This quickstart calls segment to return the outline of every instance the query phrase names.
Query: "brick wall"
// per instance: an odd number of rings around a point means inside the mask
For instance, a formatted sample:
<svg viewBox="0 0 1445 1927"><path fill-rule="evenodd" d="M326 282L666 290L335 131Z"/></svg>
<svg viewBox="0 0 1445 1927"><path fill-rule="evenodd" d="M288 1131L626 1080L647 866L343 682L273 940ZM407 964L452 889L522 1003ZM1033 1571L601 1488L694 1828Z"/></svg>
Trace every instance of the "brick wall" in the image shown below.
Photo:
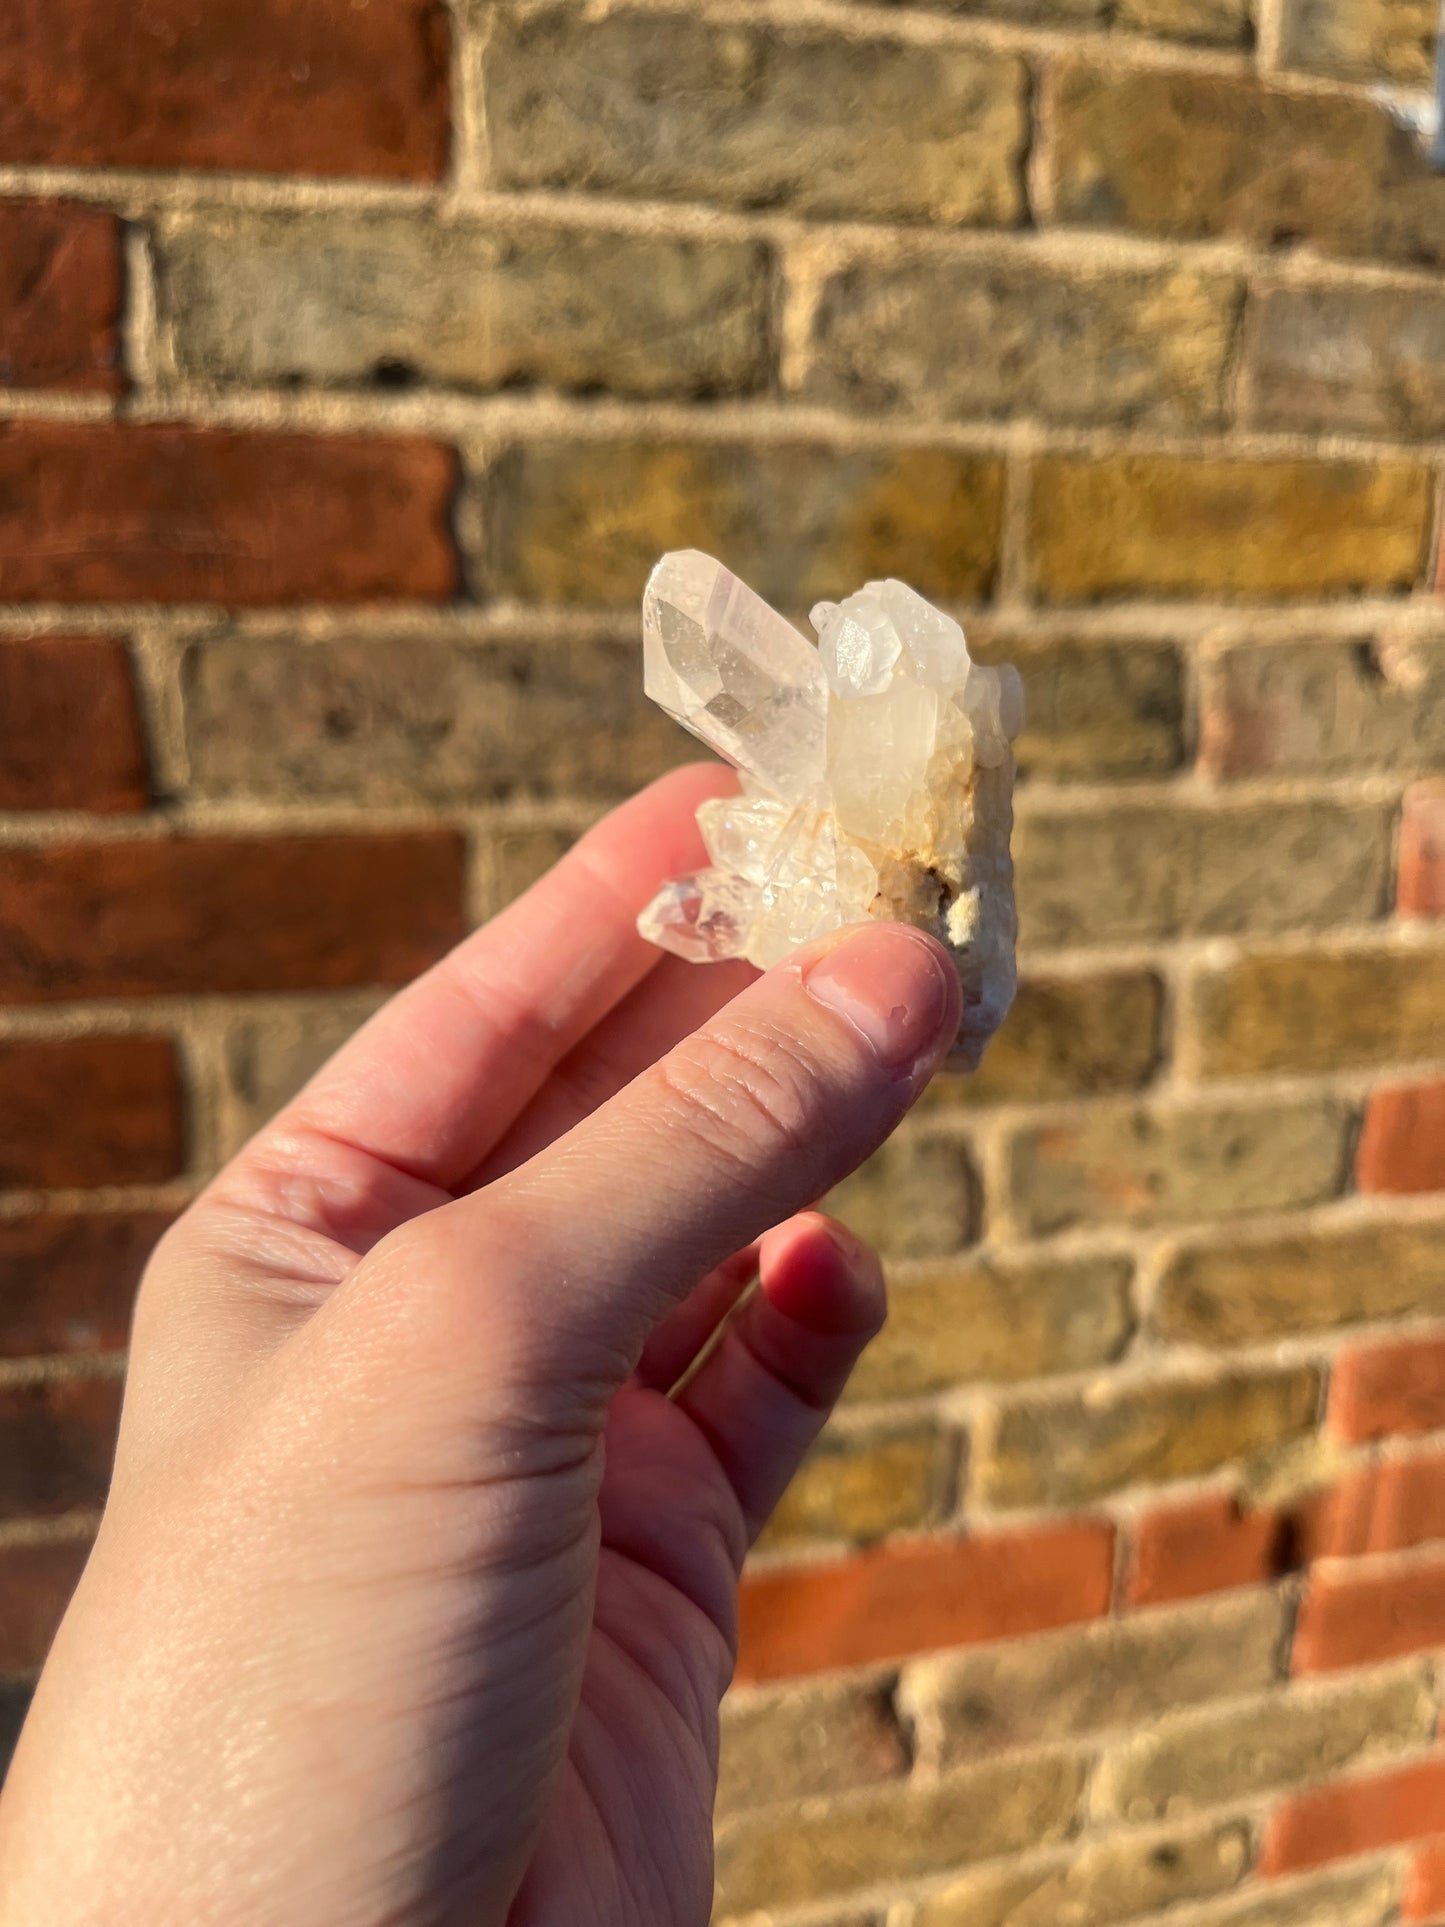
<svg viewBox="0 0 1445 1927"><path fill-rule="evenodd" d="M891 1254L893 1320L766 1538L744 1596L743 1685L729 1704L720 1841L721 1913L866 1927L1094 1927L1166 1916L1177 1927L1355 1927L1444 1916L1445 1753L1434 1745L1445 1643L1445 785L1445 611L1430 594L1445 451L1445 186L1379 93L1408 105L1428 83L1434 0L1041 0L880 8L838 0L488 6L480 0L9 0L0 17L0 1728L17 1717L103 1496L131 1290L150 1243L200 1180L376 1002L536 873L609 801L689 750L640 700L635 606L648 564L666 546L707 546L793 610L889 571L958 608L986 654L1020 661L1030 693L1016 844L1025 953L1019 1005L977 1079L943 1085L839 1202Z"/></svg>

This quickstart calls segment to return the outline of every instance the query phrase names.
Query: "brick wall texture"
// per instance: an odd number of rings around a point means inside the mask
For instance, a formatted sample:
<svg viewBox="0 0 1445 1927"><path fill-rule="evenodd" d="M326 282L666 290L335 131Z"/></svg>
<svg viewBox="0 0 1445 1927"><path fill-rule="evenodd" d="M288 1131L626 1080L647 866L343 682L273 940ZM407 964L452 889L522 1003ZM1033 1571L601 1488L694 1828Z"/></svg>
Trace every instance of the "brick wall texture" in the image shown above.
<svg viewBox="0 0 1445 1927"><path fill-rule="evenodd" d="M717 1917L828 1927L1368 1927L1445 1912L1445 987L1445 609L1436 586L1445 472L1445 187L1408 123L1431 81L1434 0L528 0L9 0L0 11L0 1747L15 1725L103 1500L133 1288L151 1244L193 1189L376 1003L545 867L611 801L692 751L640 695L638 592L664 547L711 549L792 612L891 572L957 610L986 659L1019 661L1029 693L1016 836L1024 966L1017 1008L976 1079L944 1083L836 1202L888 1254L893 1317L760 1546L744 1589L739 1681L725 1712Z"/></svg>

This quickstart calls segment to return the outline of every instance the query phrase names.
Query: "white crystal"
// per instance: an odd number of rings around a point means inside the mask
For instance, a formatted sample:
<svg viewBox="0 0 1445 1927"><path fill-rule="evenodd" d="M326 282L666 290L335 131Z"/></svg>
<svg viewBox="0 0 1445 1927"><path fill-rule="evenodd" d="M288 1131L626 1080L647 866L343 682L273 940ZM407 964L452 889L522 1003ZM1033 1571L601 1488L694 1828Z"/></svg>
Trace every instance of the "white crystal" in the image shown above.
<svg viewBox="0 0 1445 1927"><path fill-rule="evenodd" d="M742 771L742 795L702 803L697 817L712 867L665 885L638 920L643 935L674 953L700 962L741 955L766 968L800 945L867 916L902 920L931 931L949 948L963 984L964 1010L951 1064L971 1069L1013 1001L1016 927L1009 842L1012 818L1013 739L1023 724L1022 687L1016 670L974 664L962 628L899 580L872 581L840 602L818 602L811 613L817 648L720 564L695 550L666 554L653 571L643 602L646 689L666 711Z"/></svg>

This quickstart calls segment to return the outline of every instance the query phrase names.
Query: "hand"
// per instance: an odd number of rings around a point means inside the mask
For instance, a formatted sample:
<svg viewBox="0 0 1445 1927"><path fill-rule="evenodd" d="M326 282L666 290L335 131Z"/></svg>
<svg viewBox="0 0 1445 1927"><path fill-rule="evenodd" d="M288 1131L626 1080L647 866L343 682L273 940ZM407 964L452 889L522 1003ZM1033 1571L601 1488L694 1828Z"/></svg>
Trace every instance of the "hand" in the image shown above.
<svg viewBox="0 0 1445 1927"><path fill-rule="evenodd" d="M811 947L768 974L659 959L636 935L633 919L661 876L697 866L694 806L731 785L724 771L694 768L665 779L600 825L539 885L386 1007L203 1194L160 1244L141 1291L114 1483L95 1550L42 1678L0 1810L0 1920L86 1927L368 1927L400 1922L551 1927L702 1927L709 1915L717 1705L730 1673L739 1562L883 1316L881 1275L871 1254L806 1206L857 1165L900 1120L957 1029L959 987L943 952L922 934L878 924ZM762 1283L682 1390L667 1394L756 1271Z"/></svg>

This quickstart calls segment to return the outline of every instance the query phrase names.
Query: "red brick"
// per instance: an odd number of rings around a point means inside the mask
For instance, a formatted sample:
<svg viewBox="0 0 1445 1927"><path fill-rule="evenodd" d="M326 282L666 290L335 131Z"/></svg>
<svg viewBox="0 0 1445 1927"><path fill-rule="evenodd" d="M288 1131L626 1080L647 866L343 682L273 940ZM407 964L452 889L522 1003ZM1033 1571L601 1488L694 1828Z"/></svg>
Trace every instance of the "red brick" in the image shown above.
<svg viewBox="0 0 1445 1927"><path fill-rule="evenodd" d="M0 1186L64 1187L164 1180L180 1173L185 1161L183 1098L175 1048L169 1040L143 1037L87 1037L70 1039L0 1043Z"/></svg>
<svg viewBox="0 0 1445 1927"><path fill-rule="evenodd" d="M849 1560L758 1573L745 1578L740 1601L739 1679L758 1680L802 1674L1042 1630L1096 1617L1107 1611L1111 1588L1113 1528L1104 1521L1083 1520L1024 1532L895 1543Z"/></svg>
<svg viewBox="0 0 1445 1927"><path fill-rule="evenodd" d="M0 1517L53 1515L102 1503L108 1486L122 1391L119 1378L90 1376L0 1386Z"/></svg>
<svg viewBox="0 0 1445 1927"><path fill-rule="evenodd" d="M1389 1339L1345 1350L1337 1360L1332 1373L1328 1412L1330 1428L1347 1441L1355 1442L1393 1434L1415 1434L1445 1428L1445 1336Z"/></svg>
<svg viewBox="0 0 1445 1927"><path fill-rule="evenodd" d="M1265 1876L1295 1871L1439 1832L1445 1825L1445 1756L1438 1756L1366 1778L1342 1780L1298 1794L1281 1805L1266 1822L1257 1871Z"/></svg>
<svg viewBox="0 0 1445 1927"><path fill-rule="evenodd" d="M1299 1614L1291 1669L1298 1674L1323 1672L1372 1662L1445 1645L1445 1558L1327 1565L1314 1570Z"/></svg>
<svg viewBox="0 0 1445 1927"><path fill-rule="evenodd" d="M118 1350L125 1347L135 1292L150 1253L173 1215L165 1212L108 1212L91 1214L46 1213L0 1220L0 1358Z"/></svg>
<svg viewBox="0 0 1445 1927"><path fill-rule="evenodd" d="M1403 1899L1402 1919L1413 1922L1422 1922L1445 1916L1445 1841L1437 1841L1421 1849L1414 1859Z"/></svg>
<svg viewBox="0 0 1445 1927"><path fill-rule="evenodd" d="M0 713L6 724L0 739L0 810L76 810L110 812L139 810L150 799L143 734L128 652L121 641L96 637L0 639Z"/></svg>
<svg viewBox="0 0 1445 1927"><path fill-rule="evenodd" d="M1445 1079L1390 1087L1375 1091L1369 1099L1356 1159L1357 1189L1367 1193L1408 1194L1445 1190Z"/></svg>
<svg viewBox="0 0 1445 1927"><path fill-rule="evenodd" d="M417 437L378 438L214 431L155 424L83 424L21 420L0 426L0 601L217 601L245 605L387 598L434 601L451 597L458 584L458 566L447 520L458 468L452 451Z"/></svg>
<svg viewBox="0 0 1445 1927"><path fill-rule="evenodd" d="M1400 834L1397 906L1402 915L1420 917L1445 917L1445 782L1434 780L1414 785L1405 795Z"/></svg>
<svg viewBox="0 0 1445 1927"><path fill-rule="evenodd" d="M1321 1557L1351 1557L1402 1550L1445 1537L1445 1455L1437 1453L1361 1466L1345 1475L1332 1490L1309 1501L1294 1516L1294 1531L1302 1562Z"/></svg>
<svg viewBox="0 0 1445 1927"><path fill-rule="evenodd" d="M1135 1525L1126 1581L1126 1599L1133 1606L1153 1605L1237 1587L1268 1582L1293 1565L1293 1554L1279 1516L1271 1509L1243 1510L1231 1494L1213 1494L1150 1510Z"/></svg>
<svg viewBox="0 0 1445 1927"><path fill-rule="evenodd" d="M0 1002L35 1003L82 997L340 988L403 982L436 959L463 934L464 850L460 835L441 831L297 837L207 837L80 843L0 850Z"/></svg>
<svg viewBox="0 0 1445 1927"><path fill-rule="evenodd" d="M102 210L51 201L0 202L0 386L117 392L121 388L119 318L122 299L120 225L115 216Z"/></svg>
<svg viewBox="0 0 1445 1927"><path fill-rule="evenodd" d="M0 1547L0 1673L23 1673L39 1666L42 1662L63 1611L78 1580L90 1548L89 1538Z"/></svg>
<svg viewBox="0 0 1445 1927"><path fill-rule="evenodd" d="M445 6L435 0L184 0L145 0L145 5L114 5L112 0L8 0L0 14L0 161L59 165L198 168L432 179L444 172L448 142L448 40Z"/></svg>

